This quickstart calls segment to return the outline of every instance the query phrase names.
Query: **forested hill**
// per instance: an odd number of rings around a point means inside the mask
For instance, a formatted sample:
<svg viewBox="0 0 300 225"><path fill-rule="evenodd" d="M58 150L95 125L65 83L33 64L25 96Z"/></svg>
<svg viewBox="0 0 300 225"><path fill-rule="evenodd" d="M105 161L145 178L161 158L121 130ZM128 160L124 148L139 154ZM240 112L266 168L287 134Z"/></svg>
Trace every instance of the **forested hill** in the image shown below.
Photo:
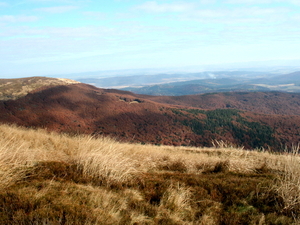
<svg viewBox="0 0 300 225"><path fill-rule="evenodd" d="M295 94L271 93L229 93L194 96L172 97L162 97L144 96L122 91L110 89L100 89L93 86L80 83L64 85L40 87L17 99L5 100L0 101L0 123L12 123L28 127L39 127L54 131L76 134L82 133L115 137L122 141L157 144L176 145L211 146L213 140L220 140L249 148L270 147L280 151L284 146L300 142L300 121L299 110L300 105L299 96ZM26 87L26 82L20 88Z"/></svg>
<svg viewBox="0 0 300 225"><path fill-rule="evenodd" d="M178 105L181 107L192 107L211 110L218 109L238 109L240 110L263 114L284 115L300 115L300 93L269 92L227 92L223 93L212 93L195 95L179 96L147 96L147 99L149 99L159 103L165 103L174 105Z"/></svg>

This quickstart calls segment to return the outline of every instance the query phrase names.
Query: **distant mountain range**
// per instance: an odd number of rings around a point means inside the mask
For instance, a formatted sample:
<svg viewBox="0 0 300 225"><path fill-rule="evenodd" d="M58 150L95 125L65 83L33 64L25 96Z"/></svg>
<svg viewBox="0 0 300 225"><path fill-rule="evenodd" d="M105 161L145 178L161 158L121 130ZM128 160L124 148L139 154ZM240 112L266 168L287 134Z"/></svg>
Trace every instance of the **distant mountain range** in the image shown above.
<svg viewBox="0 0 300 225"><path fill-rule="evenodd" d="M25 78L12 80L0 80L1 87L3 92L24 93L16 97L7 95L0 102L0 122L17 124L28 127L45 128L49 130L74 134L87 134L111 136L123 141L144 143L174 145L211 146L213 140L221 140L253 149L261 147L279 150L285 146L300 142L300 94L294 93L270 92L230 92L183 96L158 96L140 95L125 91L118 90L97 88L88 84L67 82L58 84L47 78ZM28 84L32 87L36 84L39 84L37 88L32 88L27 93L21 90L29 90Z"/></svg>
<svg viewBox="0 0 300 225"><path fill-rule="evenodd" d="M206 72L188 73L164 73L148 75L141 74L120 76L106 77L90 77L88 74L86 78L77 79L78 81L96 86L102 88L110 88L124 90L136 93L136 94L155 95L162 96L160 95L173 96L188 95L204 93L219 92L242 91L272 91L295 92L300 92L300 72L287 73L250 71L204 71Z"/></svg>
<svg viewBox="0 0 300 225"><path fill-rule="evenodd" d="M196 80L205 80L226 79L236 80L239 82L244 82L250 79L269 78L278 75L277 73L266 72L244 71L204 71L206 72L188 73L158 73L149 75L141 74L132 75L107 77L103 78L99 77L92 77L88 75L84 78L76 79L79 81L85 83L94 85L98 87L105 88L113 88L136 87L142 87L152 85L164 84L168 84L176 82L188 82Z"/></svg>
<svg viewBox="0 0 300 225"><path fill-rule="evenodd" d="M208 79L201 79L168 83L166 84L149 85L141 87L128 87L122 89L129 91L139 94L154 95L162 95L173 96L188 95L204 93L217 92L244 91L272 91L295 92L300 92L300 72L296 72L289 74L280 75L255 73L243 75L242 73L238 72L237 74L231 73L226 73L227 76L224 76L224 74L212 73L215 77Z"/></svg>

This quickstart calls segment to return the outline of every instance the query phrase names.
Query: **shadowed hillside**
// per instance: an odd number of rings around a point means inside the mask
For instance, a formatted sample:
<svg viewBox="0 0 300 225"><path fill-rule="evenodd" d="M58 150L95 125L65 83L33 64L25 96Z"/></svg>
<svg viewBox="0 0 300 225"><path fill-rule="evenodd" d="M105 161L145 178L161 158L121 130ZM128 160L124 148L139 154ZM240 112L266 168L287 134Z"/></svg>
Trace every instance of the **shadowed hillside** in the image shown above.
<svg viewBox="0 0 300 225"><path fill-rule="evenodd" d="M175 145L210 146L212 140L223 140L248 149L263 147L281 151L285 146L300 142L300 125L299 107L300 103L298 95L273 93L229 93L193 96L171 97L158 97L137 95L124 91L100 89L86 84L71 84L73 85L47 86L41 87L32 91L28 94L15 100L0 101L0 123L13 123L24 126L45 128L49 130L77 134L87 134L111 136L123 141L158 144ZM22 88L27 85L23 84Z"/></svg>

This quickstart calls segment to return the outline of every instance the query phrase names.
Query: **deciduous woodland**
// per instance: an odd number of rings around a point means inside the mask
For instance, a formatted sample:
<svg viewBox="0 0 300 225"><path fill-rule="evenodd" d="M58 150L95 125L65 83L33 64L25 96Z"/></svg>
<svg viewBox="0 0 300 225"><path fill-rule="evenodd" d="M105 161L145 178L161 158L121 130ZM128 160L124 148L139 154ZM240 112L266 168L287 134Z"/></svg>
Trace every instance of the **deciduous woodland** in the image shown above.
<svg viewBox="0 0 300 225"><path fill-rule="evenodd" d="M37 128L43 128L53 131L80 134L102 135L114 137L121 141L140 143L186 146L211 147L212 140L221 140L248 149L263 148L281 152L286 146L290 147L300 141L300 94L274 92L238 93L224 93L184 96L173 97L161 96L156 97L152 96L137 95L129 92L109 89L101 89L85 84L58 83L48 78L24 78L21 83L11 80L9 84L2 84L1 88L5 91L0 102L0 123L11 123L23 126Z"/></svg>

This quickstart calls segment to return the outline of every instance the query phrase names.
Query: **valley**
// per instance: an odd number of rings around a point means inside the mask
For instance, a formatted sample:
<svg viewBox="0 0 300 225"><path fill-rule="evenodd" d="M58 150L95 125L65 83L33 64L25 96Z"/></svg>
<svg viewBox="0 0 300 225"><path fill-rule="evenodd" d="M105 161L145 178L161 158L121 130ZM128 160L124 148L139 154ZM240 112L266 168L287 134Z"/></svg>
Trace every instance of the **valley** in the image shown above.
<svg viewBox="0 0 300 225"><path fill-rule="evenodd" d="M142 94L160 96L173 96L190 95L215 92L259 92L257 91L266 92L270 91L291 92L300 92L300 72L296 72L280 75L272 73L236 72L228 72L211 72L207 77L203 76L200 78L186 81L174 82L170 82L162 84L146 85L139 87L134 87L134 86L123 88L123 90L127 90L135 93Z"/></svg>

